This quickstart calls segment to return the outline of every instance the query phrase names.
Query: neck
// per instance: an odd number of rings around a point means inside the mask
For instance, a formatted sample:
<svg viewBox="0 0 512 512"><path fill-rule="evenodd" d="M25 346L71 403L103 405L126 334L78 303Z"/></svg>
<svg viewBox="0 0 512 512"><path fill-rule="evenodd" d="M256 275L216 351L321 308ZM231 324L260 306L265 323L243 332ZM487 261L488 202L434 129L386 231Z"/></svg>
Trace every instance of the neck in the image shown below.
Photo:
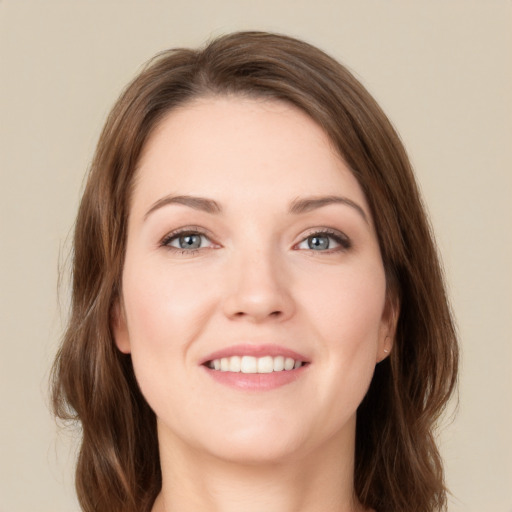
<svg viewBox="0 0 512 512"><path fill-rule="evenodd" d="M193 451L186 447L173 445L169 453L161 443L161 456L163 485L152 512L190 512L200 510L206 512L259 512L263 511L296 512L363 512L363 508L354 496L353 481L354 458L353 445L342 447L338 441L335 446L331 443L311 453L293 457L285 461L249 464L224 460Z"/></svg>

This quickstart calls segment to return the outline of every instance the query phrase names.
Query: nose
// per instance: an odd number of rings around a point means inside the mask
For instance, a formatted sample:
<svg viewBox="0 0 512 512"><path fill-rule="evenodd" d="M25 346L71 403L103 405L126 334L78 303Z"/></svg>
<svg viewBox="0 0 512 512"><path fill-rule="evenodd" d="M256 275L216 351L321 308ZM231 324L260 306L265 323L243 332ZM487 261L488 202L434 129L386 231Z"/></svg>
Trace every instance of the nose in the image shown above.
<svg viewBox="0 0 512 512"><path fill-rule="evenodd" d="M237 255L229 264L228 288L223 306L225 315L231 319L243 319L255 323L272 320L277 321L282 321L291 317L295 310L295 304L291 292L290 283L279 257L271 251L265 252L260 251L247 255Z"/></svg>

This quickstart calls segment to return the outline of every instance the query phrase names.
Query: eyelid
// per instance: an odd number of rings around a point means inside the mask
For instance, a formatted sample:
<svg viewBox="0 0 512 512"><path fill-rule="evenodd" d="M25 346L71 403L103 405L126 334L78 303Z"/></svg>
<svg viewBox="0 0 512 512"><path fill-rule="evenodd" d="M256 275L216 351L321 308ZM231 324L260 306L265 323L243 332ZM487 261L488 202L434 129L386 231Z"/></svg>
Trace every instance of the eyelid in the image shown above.
<svg viewBox="0 0 512 512"><path fill-rule="evenodd" d="M218 245L213 240L213 235L209 231L199 226L193 225L189 225L178 228L169 232L163 237L159 240L158 246L167 248L171 250L183 251L189 253L199 250L200 249L194 249L186 250L174 247L169 245L170 241L182 235L191 234L196 234L204 237L208 239L213 246ZM208 248L206 247L201 249Z"/></svg>
<svg viewBox="0 0 512 512"><path fill-rule="evenodd" d="M352 247L352 241L346 234L339 230L331 228L319 227L321 228L313 228L301 236L301 239L293 246L298 250L310 250L319 253L330 254L328 253L346 251ZM324 251L315 251L312 249L298 249L298 246L309 238L314 236L318 236L320 235L327 236L335 240L339 247L332 249L328 249Z"/></svg>
<svg viewBox="0 0 512 512"><path fill-rule="evenodd" d="M175 229L169 232L159 240L158 246L174 251L183 253L192 254L197 251L214 247L220 247L220 244L216 243L210 231L202 227L195 225L190 225ZM338 229L323 227L312 228L302 235L299 241L292 246L297 250L314 250L310 249L298 249L298 246L310 237L322 235L327 236L335 240L339 247L322 251L313 251L315 252L328 254L334 252L340 252L348 250L352 247L352 241L347 235ZM172 246L168 243L181 235L187 234L195 234L206 237L211 245L207 247L202 247L195 249L183 249Z"/></svg>

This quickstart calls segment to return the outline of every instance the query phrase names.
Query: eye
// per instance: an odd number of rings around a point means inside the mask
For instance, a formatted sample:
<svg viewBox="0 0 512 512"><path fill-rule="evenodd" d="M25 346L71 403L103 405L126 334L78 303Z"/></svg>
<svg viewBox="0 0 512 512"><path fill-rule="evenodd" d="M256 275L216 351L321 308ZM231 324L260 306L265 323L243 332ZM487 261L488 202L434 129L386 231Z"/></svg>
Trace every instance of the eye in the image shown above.
<svg viewBox="0 0 512 512"><path fill-rule="evenodd" d="M345 250L351 248L351 243L347 237L341 233L328 231L314 232L296 246L297 249L308 250L323 252Z"/></svg>
<svg viewBox="0 0 512 512"><path fill-rule="evenodd" d="M196 231L186 230L188 231L184 231L171 233L162 240L161 245L177 250L180 250L184 252L192 252L192 251L212 246L213 245L209 238L203 233Z"/></svg>

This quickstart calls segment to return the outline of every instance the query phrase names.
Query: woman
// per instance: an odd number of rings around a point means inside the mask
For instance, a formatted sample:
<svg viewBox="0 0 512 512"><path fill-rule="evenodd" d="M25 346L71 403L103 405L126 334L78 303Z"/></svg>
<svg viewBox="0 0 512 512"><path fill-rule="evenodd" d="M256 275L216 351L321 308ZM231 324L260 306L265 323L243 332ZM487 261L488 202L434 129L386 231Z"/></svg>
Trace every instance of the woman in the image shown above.
<svg viewBox="0 0 512 512"><path fill-rule="evenodd" d="M54 408L60 418L80 421L83 437L76 473L77 492L84 511L147 511L230 510L428 512L446 508L442 465L432 431L455 386L457 363L456 339L436 251L407 156L395 131L372 97L347 70L315 47L285 36L250 31L218 38L201 50L174 49L158 55L129 86L113 108L100 139L80 208L75 229L72 314L54 369Z"/></svg>

